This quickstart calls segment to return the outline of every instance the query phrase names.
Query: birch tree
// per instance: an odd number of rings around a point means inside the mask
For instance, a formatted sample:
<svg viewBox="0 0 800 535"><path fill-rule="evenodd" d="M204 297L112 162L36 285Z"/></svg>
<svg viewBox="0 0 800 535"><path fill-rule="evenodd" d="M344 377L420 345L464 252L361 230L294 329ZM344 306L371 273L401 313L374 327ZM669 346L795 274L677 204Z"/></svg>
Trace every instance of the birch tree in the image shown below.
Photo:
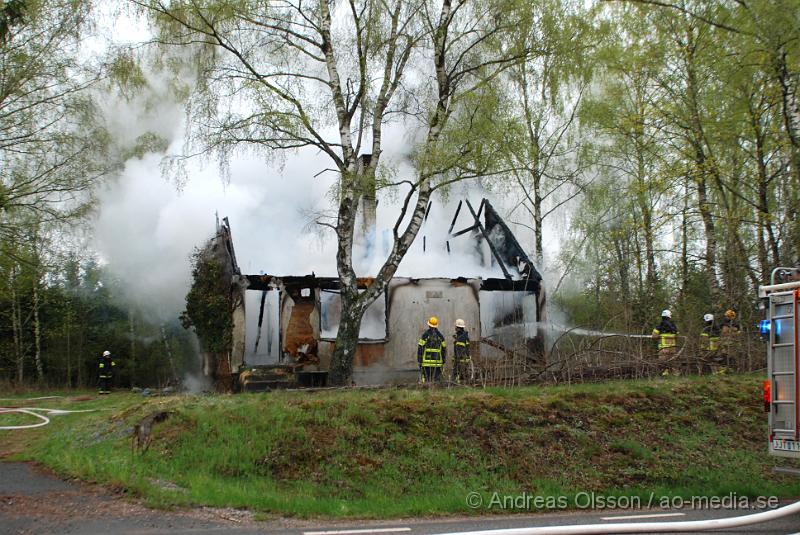
<svg viewBox="0 0 800 535"><path fill-rule="evenodd" d="M515 209L522 207L533 222L535 259L538 265L543 265L543 224L546 219L579 193L586 165L581 156L587 141L578 135L578 109L591 78L595 52L602 39L601 29L592 25L592 11L583 8L578 3L565 0L550 0L532 3L526 26L520 28L517 36L523 48L539 47L540 52L515 65L508 77L515 113L505 133L504 145L515 184L522 194L522 199Z"/></svg>
<svg viewBox="0 0 800 535"><path fill-rule="evenodd" d="M484 0L472 3L461 0L372 0L326 1L283 0L272 2L220 0L134 0L155 18L159 44L179 47L179 54L192 53L198 77L190 101L194 143L199 151L214 151L224 161L241 146L255 147L267 154L310 146L326 154L337 176L336 221L330 225L337 238L336 259L343 310L328 378L334 384L349 384L363 312L385 289L419 231L430 197L438 189L456 181L492 173L492 151L478 143L480 130L491 124L491 111L497 108L497 92L491 89L503 72L530 51L509 45L509 37L526 13L527 2L515 0ZM360 289L353 263L353 247L357 208L363 195L374 190L378 173L383 175L384 129L393 118L401 118L420 141L411 154L416 173L412 178L391 177L386 181L400 188L400 212L391 231L393 239L390 254L369 283Z"/></svg>
<svg viewBox="0 0 800 535"><path fill-rule="evenodd" d="M0 247L25 239L24 220L46 223L67 221L84 214L91 199L91 188L106 169L103 154L106 138L98 122L94 120L93 106L86 90L97 80L98 70L79 57L80 39L89 22L91 3L87 0L54 0L49 2L15 0L4 2L0 19L0 170ZM4 247L8 255L12 248Z"/></svg>
<svg viewBox="0 0 800 535"><path fill-rule="evenodd" d="M598 78L598 88L586 101L581 113L587 128L602 135L594 155L594 162L600 173L616 177L617 185L627 193L628 210L634 221L637 239L643 242L643 251L636 260L640 282L638 291L654 292L658 284L656 253L659 234L664 221L665 194L670 186L668 170L664 163L667 158L661 113L664 95L658 86L657 80L664 67L663 48L646 35L649 21L620 10L617 15L622 22L618 34L618 40L605 55L604 74Z"/></svg>

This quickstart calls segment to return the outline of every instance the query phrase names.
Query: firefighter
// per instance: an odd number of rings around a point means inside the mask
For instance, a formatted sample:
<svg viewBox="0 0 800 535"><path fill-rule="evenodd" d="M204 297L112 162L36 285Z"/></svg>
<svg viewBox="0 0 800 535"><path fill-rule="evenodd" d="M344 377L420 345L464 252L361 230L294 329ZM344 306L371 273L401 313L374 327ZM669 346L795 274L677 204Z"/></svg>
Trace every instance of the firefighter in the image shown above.
<svg viewBox="0 0 800 535"><path fill-rule="evenodd" d="M98 366L99 376L99 394L111 394L110 390L112 385L113 375L113 369L116 365L110 352L111 351L105 350L99 360Z"/></svg>
<svg viewBox="0 0 800 535"><path fill-rule="evenodd" d="M444 336L438 329L438 319L434 316L427 321L428 328L421 336L418 343L418 362L420 367L422 382L432 383L440 381L442 373L442 369L446 360L446 345Z"/></svg>
<svg viewBox="0 0 800 535"><path fill-rule="evenodd" d="M719 374L722 368L720 364L721 358L719 354L720 332L720 328L714 320L713 314L708 313L703 316L704 326L701 336L700 343L700 347L705 365L708 366L713 374Z"/></svg>
<svg viewBox="0 0 800 535"><path fill-rule="evenodd" d="M733 309L728 309L725 313L725 318L722 323L721 330L722 335L738 335L739 331L739 325L736 319L736 313Z"/></svg>
<svg viewBox="0 0 800 535"><path fill-rule="evenodd" d="M728 366L737 363L739 338L740 330L738 321L736 319L736 312L729 308L725 313L725 318L722 322L720 333L720 351L721 360L724 360Z"/></svg>
<svg viewBox="0 0 800 535"><path fill-rule="evenodd" d="M657 345L659 360L665 361L675 354L677 342L676 343L677 328L671 317L671 311L666 309L661 312L661 320L652 333L652 338L657 341ZM670 370L665 370L665 375L669 374Z"/></svg>
<svg viewBox="0 0 800 535"><path fill-rule="evenodd" d="M713 314L708 313L703 316L704 326L701 336L701 342L700 344L701 350L716 353L719 347L720 335L720 327L715 323Z"/></svg>
<svg viewBox="0 0 800 535"><path fill-rule="evenodd" d="M457 319L455 322L455 333L453 334L454 344L454 360L452 374L452 378L453 382L460 383L462 379L472 379L470 371L471 363L471 356L469 350L470 345L468 332L466 329L466 325L463 319Z"/></svg>

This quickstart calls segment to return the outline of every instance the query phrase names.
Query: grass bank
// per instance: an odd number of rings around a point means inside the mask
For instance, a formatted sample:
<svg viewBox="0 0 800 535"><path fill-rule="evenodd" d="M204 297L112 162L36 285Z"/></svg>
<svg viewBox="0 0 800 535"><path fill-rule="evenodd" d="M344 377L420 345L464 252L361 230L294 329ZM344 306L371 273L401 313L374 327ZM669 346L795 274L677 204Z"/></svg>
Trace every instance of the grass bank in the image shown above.
<svg viewBox="0 0 800 535"><path fill-rule="evenodd" d="M604 383L572 386L415 391L409 390L306 392L152 398L123 393L83 402L64 400L35 402L40 406L105 409L99 412L58 416L44 429L0 434L0 456L41 462L62 474L125 489L155 506L198 505L245 507L268 514L340 517L395 517L413 515L507 512L492 497L525 493L574 505L579 493L649 498L665 496L800 496L800 479L772 474L772 466L789 464L766 455L766 416L762 410L759 376L747 375ZM145 455L132 455L129 435L132 425L157 409L173 411L169 419L154 426L152 447ZM470 492L479 492L485 504L474 509L465 502Z"/></svg>

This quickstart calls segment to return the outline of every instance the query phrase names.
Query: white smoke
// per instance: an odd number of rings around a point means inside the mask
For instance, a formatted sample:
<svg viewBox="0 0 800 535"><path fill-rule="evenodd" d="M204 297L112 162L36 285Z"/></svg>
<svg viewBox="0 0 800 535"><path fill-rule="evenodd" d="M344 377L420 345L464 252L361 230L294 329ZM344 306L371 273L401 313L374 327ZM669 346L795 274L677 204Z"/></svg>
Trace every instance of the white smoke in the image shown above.
<svg viewBox="0 0 800 535"><path fill-rule="evenodd" d="M110 98L105 110L109 131L119 147L131 147L143 134L154 133L170 142L166 152L152 152L128 160L118 178L98 191L99 209L94 224L95 247L108 270L128 288L131 301L161 321L175 318L182 310L190 282L190 255L214 234L216 216L229 218L239 266L245 274L336 276L336 238L331 230L314 225L314 216L323 213L335 216L334 188L336 181L329 158L314 148L285 153L281 160L234 152L225 177L212 159L189 160L184 168L186 180L177 185L177 176L165 174L163 164L166 154L180 154L184 148L185 122L183 106L171 99L165 81L154 78L149 89L130 100ZM482 198L488 197L501 215L510 212L515 202L511 195L486 192L476 180L452 186L446 195L434 194L432 207L419 235L399 267L396 275L411 277L503 277L503 273L486 246L476 250L476 241L470 233L451 239L448 232L459 201L468 198L476 211ZM366 255L366 244L355 244L355 267L359 276L375 275L385 260L391 244L391 234L406 190L401 186L397 192L380 192L374 242ZM397 122L385 128L383 161L396 171L395 181L414 177L407 160L408 149L413 144L414 132ZM532 257L530 230L508 222L520 241ZM453 230L458 231L473 224L472 215L464 204ZM547 246L557 247L558 239L547 239Z"/></svg>

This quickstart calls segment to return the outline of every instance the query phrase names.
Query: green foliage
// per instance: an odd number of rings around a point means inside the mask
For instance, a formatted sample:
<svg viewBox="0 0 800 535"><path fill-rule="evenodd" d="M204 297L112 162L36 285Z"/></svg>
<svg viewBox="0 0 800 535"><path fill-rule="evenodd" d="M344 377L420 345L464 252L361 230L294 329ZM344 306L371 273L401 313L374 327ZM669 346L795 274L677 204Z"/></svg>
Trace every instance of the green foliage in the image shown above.
<svg viewBox="0 0 800 535"><path fill-rule="evenodd" d="M207 250L196 250L192 258L193 266L192 274L193 282L186 299L186 308L180 317L185 328L193 327L205 350L216 353L226 353L230 351L232 342L232 315L230 282L225 276L224 268L212 254Z"/></svg>
<svg viewBox="0 0 800 535"><path fill-rule="evenodd" d="M5 43L9 32L12 27L21 23L25 14L27 1L23 0L3 0L3 4L0 7L0 42Z"/></svg>
<svg viewBox="0 0 800 535"><path fill-rule="evenodd" d="M597 14L600 20L615 27L598 54L593 87L580 109L581 126L599 139L587 155L594 163L592 187L585 190L573 222L573 242L561 252L564 265L578 273L590 290L562 297L574 318L589 319L577 304L584 299L598 323L627 323L637 331L652 321L659 308L677 309L680 327L694 330L701 314L733 308L744 314L748 324L756 322L755 291L776 265L796 263L796 256L797 171L800 165L789 164L798 153L791 135L793 113L786 114L785 91L797 91L800 65L798 10L786 3L687 3L686 11L631 3L606 4ZM784 65L787 75L781 80L778 64Z"/></svg>
<svg viewBox="0 0 800 535"><path fill-rule="evenodd" d="M123 51L111 60L107 68L107 73L110 79L114 81L121 90L123 95L129 97L145 89L148 85L147 79L140 63L129 51Z"/></svg>
<svg viewBox="0 0 800 535"><path fill-rule="evenodd" d="M82 33L89 28L92 4L87 0L54 0L47 2L39 0L3 1L0 23L3 34L0 40L0 106L3 110L0 120L0 199L0 251L8 255L15 244L23 241L30 226L47 226L46 232L63 223L76 221L86 215L93 203L93 188L101 177L112 168L106 149L108 139L97 117L90 88L100 75L92 57L79 54Z"/></svg>
<svg viewBox="0 0 800 535"><path fill-rule="evenodd" d="M13 250L13 256L0 257L0 381L12 381L20 388L35 378L35 326L33 320L33 286L38 279L41 357L44 371L43 383L68 387L94 386L97 378L97 357L108 349L116 357L115 382L116 387L165 385L174 378L169 360L168 347L178 371L194 371L199 366L189 333L181 328L177 318L164 324L151 323L150 316L128 305L120 282L110 277L93 257L85 258L69 252L57 257L49 249L18 248ZM17 309L23 320L16 333L20 347L15 346L13 315ZM23 383L18 381L20 364L22 368Z"/></svg>
<svg viewBox="0 0 800 535"><path fill-rule="evenodd" d="M133 145L126 150L122 159L127 160L133 158L141 158L148 153L164 153L167 149L169 145L169 140L162 137L152 132L148 132L138 137Z"/></svg>
<svg viewBox="0 0 800 535"><path fill-rule="evenodd" d="M795 496L800 490L798 479L773 473L772 467L787 462L768 456L765 450L765 423L757 375L602 383L574 386L423 391L331 392L324 393L282 392L234 396L191 396L144 400L131 395L115 395L103 400L103 413L64 416L53 421L46 433L39 434L20 456L40 462L62 474L125 488L154 506L197 505L247 508L254 511L304 517L395 518L414 515L487 513L487 509L470 510L464 500L470 491L482 492L486 503L493 492L510 495L527 492L543 496L568 496L571 507L578 492L631 496L715 496L735 492L743 496ZM131 456L128 435L130 427L152 411L172 410L172 416L154 427L150 452Z"/></svg>

